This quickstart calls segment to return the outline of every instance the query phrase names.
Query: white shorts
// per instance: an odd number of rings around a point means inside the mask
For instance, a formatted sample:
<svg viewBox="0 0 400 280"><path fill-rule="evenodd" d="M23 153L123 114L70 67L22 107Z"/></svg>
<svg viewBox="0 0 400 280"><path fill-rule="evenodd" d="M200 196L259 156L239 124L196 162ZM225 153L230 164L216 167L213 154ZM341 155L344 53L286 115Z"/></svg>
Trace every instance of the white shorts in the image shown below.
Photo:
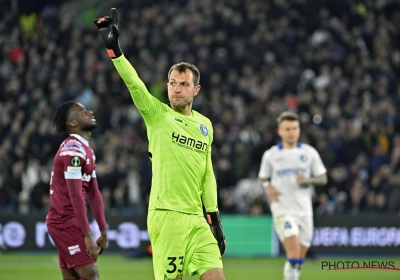
<svg viewBox="0 0 400 280"><path fill-rule="evenodd" d="M294 235L298 237L300 244L306 247L310 247L311 245L313 234L313 217L297 217L286 215L282 215L277 217L273 217L275 229L280 240L283 243L284 239Z"/></svg>

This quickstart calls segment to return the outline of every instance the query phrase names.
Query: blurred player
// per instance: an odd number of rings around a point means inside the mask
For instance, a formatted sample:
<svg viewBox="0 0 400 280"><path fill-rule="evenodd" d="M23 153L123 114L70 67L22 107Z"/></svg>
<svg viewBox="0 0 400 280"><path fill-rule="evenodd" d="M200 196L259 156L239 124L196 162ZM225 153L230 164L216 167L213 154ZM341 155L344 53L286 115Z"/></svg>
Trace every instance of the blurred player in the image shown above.
<svg viewBox="0 0 400 280"><path fill-rule="evenodd" d="M213 129L210 120L192 109L193 98L200 92L199 80L201 75L194 65L182 62L172 66L168 74L168 96L170 104L164 104L150 94L134 69L122 53L118 40L118 23L116 10L112 8L112 17L105 17L93 20L99 29L102 40L113 63L130 92L132 99L142 116L146 125L149 142L149 155L152 162L152 187L150 196L148 218L148 229L153 252L153 266L156 280L179 279L187 272L192 275L198 274L202 280L223 280L224 276L221 256L225 250L225 240L220 221L217 203L217 195L216 182L212 167L211 154L211 146L213 138ZM206 209L209 225L204 221L202 203Z"/></svg>
<svg viewBox="0 0 400 280"><path fill-rule="evenodd" d="M107 240L106 221L105 221L103 200L98 188L95 170L95 155L89 145L89 140L91 136L91 132L97 125L92 111L87 110L79 103L68 101L59 107L55 113L54 124L58 132L66 132L71 135L61 144L54 160L50 184L50 208L46 220L48 230L58 250L59 261L63 279L82 279L95 280L99 279L97 266L95 263L99 254L104 250ZM87 196L94 216L98 224L101 235L95 242L88 221L85 200Z"/></svg>
<svg viewBox="0 0 400 280"><path fill-rule="evenodd" d="M300 127L298 115L291 112L283 112L278 119L278 133L282 141L265 152L263 156L259 173L260 182L265 189L273 217L275 228L279 238L282 243L286 253L287 260L284 267L284 280L297 280L300 276L300 270L308 249L311 245L313 229L312 196L312 185L321 185L326 184L327 180L326 170L317 151L313 147L299 142L300 132Z"/></svg>

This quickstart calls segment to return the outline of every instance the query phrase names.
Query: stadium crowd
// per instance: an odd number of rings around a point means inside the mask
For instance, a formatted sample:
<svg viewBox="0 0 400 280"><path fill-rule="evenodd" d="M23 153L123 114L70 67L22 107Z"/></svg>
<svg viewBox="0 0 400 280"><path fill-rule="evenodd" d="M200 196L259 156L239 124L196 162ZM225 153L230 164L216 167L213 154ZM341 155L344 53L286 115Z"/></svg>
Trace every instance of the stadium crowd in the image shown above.
<svg viewBox="0 0 400 280"><path fill-rule="evenodd" d="M400 3L393 0L340 1L330 0L206 0L170 1L130 0L117 2L120 20L121 48L153 95L166 102L166 78L170 65L182 61L194 63L200 69L202 90L194 102L194 109L209 117L214 124L213 162L219 190L219 206L222 213L260 214L269 212L257 175L263 151L277 143L276 118L284 109L299 112L302 128L302 141L315 146L328 170L329 180L327 186L315 188L315 214L320 215L400 212L400 115L397 111L400 101ZM79 15L60 12L61 5L46 5L34 13L22 13L4 5L0 14L0 213L43 213L47 211L50 170L53 157L65 135L58 135L52 124L54 109L65 101L75 99L93 111L99 125L94 132L90 144L97 156L97 171L99 183L108 213L145 214L150 189L151 167L147 149L147 137L143 120L134 106L128 91L109 60L94 25L88 19L82 28L75 24L76 18L101 12L95 9Z"/></svg>

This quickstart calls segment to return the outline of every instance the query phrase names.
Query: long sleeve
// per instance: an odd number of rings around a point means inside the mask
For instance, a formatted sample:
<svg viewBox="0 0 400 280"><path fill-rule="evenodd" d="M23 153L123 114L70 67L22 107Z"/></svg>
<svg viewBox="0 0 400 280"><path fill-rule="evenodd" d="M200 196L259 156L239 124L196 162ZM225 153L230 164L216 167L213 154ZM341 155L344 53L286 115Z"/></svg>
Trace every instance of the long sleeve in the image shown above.
<svg viewBox="0 0 400 280"><path fill-rule="evenodd" d="M100 230L102 230L107 229L107 228L104 211L104 205L102 197L98 187L98 183L96 178L92 178L91 181L91 185L89 189L88 196L89 202L95 219L98 225Z"/></svg>
<svg viewBox="0 0 400 280"><path fill-rule="evenodd" d="M67 179L66 182L67 187L69 195L73 209L78 225L80 228L83 234L89 233L91 231L90 228L86 213L86 209L85 202L84 198L82 194L82 183L81 179ZM79 174L81 173L79 172L75 172Z"/></svg>
<svg viewBox="0 0 400 280"><path fill-rule="evenodd" d="M203 183L202 201L203 201L205 208L207 212L214 212L218 211L217 192L217 186L215 176L213 171L211 155L211 148L213 133L211 129L210 133L210 137L209 148L207 155L206 171L204 176Z"/></svg>
<svg viewBox="0 0 400 280"><path fill-rule="evenodd" d="M120 76L123 80L126 85L137 108L143 112L147 112L150 108L149 104L153 102L155 98L149 93L145 85L138 75L136 71L123 54L122 56L112 60L113 63Z"/></svg>

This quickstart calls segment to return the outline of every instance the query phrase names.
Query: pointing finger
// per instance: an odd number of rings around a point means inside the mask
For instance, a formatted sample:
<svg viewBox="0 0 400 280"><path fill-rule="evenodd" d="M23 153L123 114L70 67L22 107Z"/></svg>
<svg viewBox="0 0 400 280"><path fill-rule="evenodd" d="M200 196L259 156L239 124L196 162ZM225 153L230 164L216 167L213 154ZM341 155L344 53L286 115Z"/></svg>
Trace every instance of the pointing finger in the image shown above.
<svg viewBox="0 0 400 280"><path fill-rule="evenodd" d="M112 8L111 10L112 14L111 19L112 17L112 23L116 25L117 27L118 25L118 19L117 12L116 8Z"/></svg>

